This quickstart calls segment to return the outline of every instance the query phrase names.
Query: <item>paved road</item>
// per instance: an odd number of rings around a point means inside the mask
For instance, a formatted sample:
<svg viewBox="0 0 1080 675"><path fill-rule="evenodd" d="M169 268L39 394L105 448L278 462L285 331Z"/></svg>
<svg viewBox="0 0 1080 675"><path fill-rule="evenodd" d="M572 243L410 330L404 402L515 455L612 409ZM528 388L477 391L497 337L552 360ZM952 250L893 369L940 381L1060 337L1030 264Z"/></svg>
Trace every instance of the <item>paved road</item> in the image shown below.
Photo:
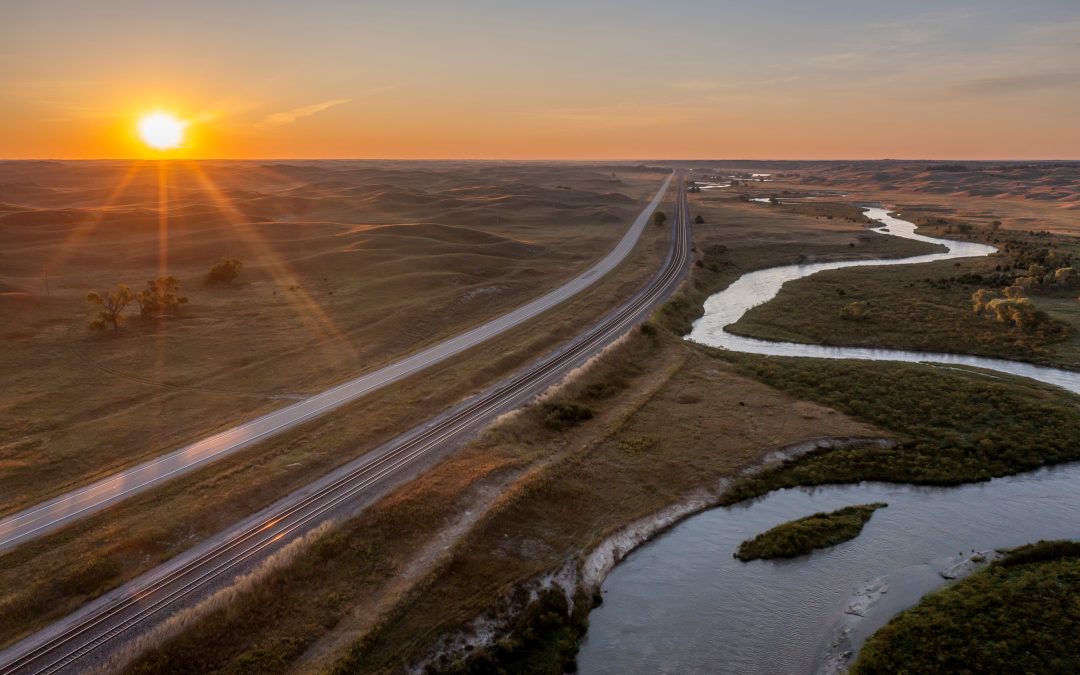
<svg viewBox="0 0 1080 675"><path fill-rule="evenodd" d="M0 652L0 675L24 673L82 672L101 665L106 657L185 607L190 607L328 519L347 517L460 445L462 441L501 415L524 404L618 339L645 317L680 284L690 257L690 228L684 189L680 189L672 222L673 234L664 266L633 297L568 342L497 385L391 441L155 569L96 600L48 628Z"/></svg>
<svg viewBox="0 0 1080 675"><path fill-rule="evenodd" d="M31 540L171 479L185 474L246 447L332 410L482 343L560 304L594 283L621 263L633 248L671 182L670 176L613 249L601 260L577 277L547 294L487 323L371 373L359 377L303 400L166 454L0 520L0 552Z"/></svg>

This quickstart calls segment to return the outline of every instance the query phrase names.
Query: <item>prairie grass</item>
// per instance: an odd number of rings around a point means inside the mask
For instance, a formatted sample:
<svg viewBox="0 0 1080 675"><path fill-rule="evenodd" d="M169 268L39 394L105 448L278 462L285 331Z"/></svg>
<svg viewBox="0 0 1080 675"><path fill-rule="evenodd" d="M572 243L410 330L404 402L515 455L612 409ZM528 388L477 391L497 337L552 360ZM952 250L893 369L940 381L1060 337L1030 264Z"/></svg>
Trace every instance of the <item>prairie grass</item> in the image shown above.
<svg viewBox="0 0 1080 675"><path fill-rule="evenodd" d="M67 528L5 553L0 563L0 646L5 645L181 552L331 470L470 395L480 391L554 347L588 321L612 308L640 287L660 261L666 246L665 233L649 227L638 247L624 264L596 285L595 292L582 295L542 316L537 322L516 329L410 379L391 386L322 417L86 519L79 527Z"/></svg>
<svg viewBox="0 0 1080 675"><path fill-rule="evenodd" d="M203 162L198 170L175 167L168 238L159 242L156 211L144 207L156 199L156 176L139 173L110 209L99 208L98 189L108 193L125 168L124 164L41 166L29 194L5 194L26 166L0 166L0 199L15 211L0 215L0 289L1 338L0 365L6 380L0 398L0 514L9 513L256 416L375 368L511 310L580 272L614 244L664 178L663 174L629 171L617 181L609 173L573 166L500 167L494 165L448 168L418 162L406 167L353 167L335 163L276 172ZM124 282L137 289L161 273L162 250L189 303L167 320L143 320L129 307L130 320L120 331L90 332L86 323L95 314L85 295ZM229 286L204 287L200 280L225 254L243 260L239 278ZM224 201L198 177L201 170L229 197ZM552 183L578 183L576 190L555 190Z"/></svg>

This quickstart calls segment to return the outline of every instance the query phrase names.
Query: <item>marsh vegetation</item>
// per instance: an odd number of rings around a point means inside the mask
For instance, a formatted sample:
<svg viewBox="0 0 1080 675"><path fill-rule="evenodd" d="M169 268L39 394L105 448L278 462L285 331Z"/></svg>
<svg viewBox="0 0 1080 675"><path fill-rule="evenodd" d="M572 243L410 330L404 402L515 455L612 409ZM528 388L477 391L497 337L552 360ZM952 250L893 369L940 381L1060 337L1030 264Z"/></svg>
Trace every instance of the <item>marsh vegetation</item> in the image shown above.
<svg viewBox="0 0 1080 675"><path fill-rule="evenodd" d="M875 480L921 484L946 485L985 480L1080 458L1080 401L1071 394L1029 381L1000 378L973 371L884 362L857 362L753 356L718 352L716 356L733 363L742 372L800 398L810 399L895 433L901 442L893 448L871 447L818 451L784 462L779 466L737 481L724 497L727 504L783 487Z"/></svg>
<svg viewBox="0 0 1080 675"><path fill-rule="evenodd" d="M846 507L835 511L818 513L779 525L742 543L734 555L744 562L760 559L789 558L807 554L816 549L828 548L857 537L877 509L888 506L880 502Z"/></svg>
<svg viewBox="0 0 1080 675"><path fill-rule="evenodd" d="M975 673L1071 673L1080 671L1080 645L1076 638L1080 628L1080 543L1071 541L1039 542L1006 552L1006 557L952 586L924 598L918 605L902 613L867 640L850 672L856 675L905 672L918 673L970 672Z"/></svg>

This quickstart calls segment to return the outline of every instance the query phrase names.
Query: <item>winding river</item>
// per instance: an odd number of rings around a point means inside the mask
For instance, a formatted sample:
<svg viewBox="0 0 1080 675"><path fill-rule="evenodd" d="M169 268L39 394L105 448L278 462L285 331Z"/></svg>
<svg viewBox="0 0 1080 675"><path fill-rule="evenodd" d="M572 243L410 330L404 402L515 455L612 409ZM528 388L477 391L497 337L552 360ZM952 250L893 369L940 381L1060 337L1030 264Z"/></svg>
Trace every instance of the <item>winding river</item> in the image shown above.
<svg viewBox="0 0 1080 675"><path fill-rule="evenodd" d="M954 567L971 568L984 552L1043 539L1080 537L1080 465L1074 464L957 488L929 488L875 483L782 490L744 504L714 509L692 517L630 555L613 570L604 584L604 604L590 615L590 627L577 660L581 673L806 673L841 670L847 653L856 650L871 633L929 591L941 586ZM723 330L750 309L775 297L784 283L825 270L846 267L909 264L988 255L996 249L983 244L930 238L915 233L915 226L879 208L868 208L866 216L883 224L875 232L943 245L945 252L900 259L819 263L785 266L748 273L705 302L705 315L696 322L688 339L717 347L748 353L821 358L928 362L980 368L1036 379L1080 394L1080 373L992 358L881 349L849 348L767 341L733 335ZM887 501L856 540L791 560L742 563L731 557L741 541L782 522L813 513L871 501Z"/></svg>
<svg viewBox="0 0 1080 675"><path fill-rule="evenodd" d="M724 290L708 298L704 304L705 314L695 322L687 339L707 345L745 353L837 359L885 360L913 362L928 362L982 368L1043 381L1080 394L1080 373L1008 360L964 355L868 348L834 347L799 343L767 341L735 335L724 330L726 326L735 323L749 310L774 298L784 283L822 271L852 267L879 266L924 263L968 257L986 256L996 251L994 247L979 243L939 239L916 234L914 224L892 216L883 208L866 208L866 216L884 224L872 230L876 232L946 246L945 252L898 259L866 260L801 264L765 269L745 274Z"/></svg>

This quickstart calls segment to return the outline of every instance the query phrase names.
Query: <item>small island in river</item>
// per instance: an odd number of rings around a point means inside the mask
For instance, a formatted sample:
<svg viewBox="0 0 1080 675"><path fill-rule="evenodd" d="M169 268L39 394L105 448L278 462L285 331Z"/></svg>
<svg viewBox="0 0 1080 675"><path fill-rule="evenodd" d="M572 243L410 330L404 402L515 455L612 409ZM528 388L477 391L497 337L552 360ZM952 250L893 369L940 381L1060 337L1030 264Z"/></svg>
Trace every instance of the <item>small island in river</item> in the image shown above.
<svg viewBox="0 0 1080 675"><path fill-rule="evenodd" d="M873 503L847 507L831 512L815 514L779 525L742 543L734 556L741 560L748 561L759 559L788 558L806 554L813 550L830 547L857 537L876 509L886 507L886 503Z"/></svg>

